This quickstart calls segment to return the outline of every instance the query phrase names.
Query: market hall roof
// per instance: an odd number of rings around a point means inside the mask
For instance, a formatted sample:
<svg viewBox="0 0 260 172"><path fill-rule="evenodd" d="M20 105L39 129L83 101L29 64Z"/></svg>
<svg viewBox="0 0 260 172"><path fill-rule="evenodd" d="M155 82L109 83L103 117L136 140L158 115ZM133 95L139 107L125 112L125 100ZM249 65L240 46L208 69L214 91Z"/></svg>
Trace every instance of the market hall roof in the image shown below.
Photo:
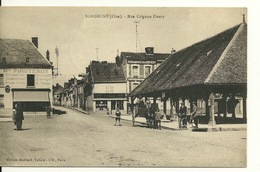
<svg viewBox="0 0 260 172"><path fill-rule="evenodd" d="M119 83L126 82L126 78L125 78L123 70L121 66L117 66L117 64L115 63L108 63L105 61L101 62L97 61L92 61L91 65L90 66L91 74L94 81L94 83Z"/></svg>
<svg viewBox="0 0 260 172"><path fill-rule="evenodd" d="M212 85L245 84L247 83L247 23L242 23L220 33L212 37L192 45L173 54L168 58L136 88L130 93L130 96L134 96L178 88L199 85Z"/></svg>
<svg viewBox="0 0 260 172"><path fill-rule="evenodd" d="M0 68L52 68L51 64L41 55L37 49L29 40L11 39L6 39L0 38Z"/></svg>

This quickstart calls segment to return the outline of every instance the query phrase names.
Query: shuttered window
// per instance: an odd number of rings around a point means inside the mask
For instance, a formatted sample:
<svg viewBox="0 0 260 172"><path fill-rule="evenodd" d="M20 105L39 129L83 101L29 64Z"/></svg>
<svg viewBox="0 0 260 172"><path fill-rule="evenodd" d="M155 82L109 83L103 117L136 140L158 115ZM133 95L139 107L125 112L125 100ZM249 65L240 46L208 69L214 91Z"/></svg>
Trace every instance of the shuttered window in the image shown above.
<svg viewBox="0 0 260 172"><path fill-rule="evenodd" d="M2 74L0 74L0 88L3 88L4 86L4 75Z"/></svg>

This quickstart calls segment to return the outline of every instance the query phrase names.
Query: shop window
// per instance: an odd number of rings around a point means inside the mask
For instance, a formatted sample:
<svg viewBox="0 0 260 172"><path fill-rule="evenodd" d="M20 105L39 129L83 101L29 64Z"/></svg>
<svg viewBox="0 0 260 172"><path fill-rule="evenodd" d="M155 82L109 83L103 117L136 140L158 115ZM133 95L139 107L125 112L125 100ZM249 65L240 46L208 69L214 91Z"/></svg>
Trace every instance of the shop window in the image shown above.
<svg viewBox="0 0 260 172"><path fill-rule="evenodd" d="M29 74L28 76L27 74L27 87L34 87L35 85L35 75L33 75Z"/></svg>
<svg viewBox="0 0 260 172"><path fill-rule="evenodd" d="M107 101L102 101L104 100L100 101L97 100L96 103L96 109L103 110L107 109Z"/></svg>
<svg viewBox="0 0 260 172"><path fill-rule="evenodd" d="M124 108L124 104L122 100L121 101L117 101L117 108L119 108L121 110L125 109Z"/></svg>
<svg viewBox="0 0 260 172"><path fill-rule="evenodd" d="M4 75L2 74L0 74L0 88L3 88L4 86Z"/></svg>
<svg viewBox="0 0 260 172"><path fill-rule="evenodd" d="M4 107L4 95L2 94L0 94L0 108Z"/></svg>

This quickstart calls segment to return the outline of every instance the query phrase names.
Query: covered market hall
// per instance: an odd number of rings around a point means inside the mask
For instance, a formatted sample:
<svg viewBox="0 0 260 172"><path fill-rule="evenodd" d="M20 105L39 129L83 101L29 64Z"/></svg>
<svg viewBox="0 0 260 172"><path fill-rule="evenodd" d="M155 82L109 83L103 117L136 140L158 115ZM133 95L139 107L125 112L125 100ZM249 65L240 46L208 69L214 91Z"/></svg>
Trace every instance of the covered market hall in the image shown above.
<svg viewBox="0 0 260 172"><path fill-rule="evenodd" d="M136 99L145 98L151 98L155 104L158 98L163 102L163 110L166 115L166 101L170 101L171 114L175 108L175 113L178 113L179 103L184 102L190 112L194 101L198 109L197 113L200 115L200 123L212 125L223 123L246 123L247 119L246 111L247 99L247 25L243 19L243 22L216 35L176 52L170 56L152 73L137 87L129 94L133 106Z"/></svg>

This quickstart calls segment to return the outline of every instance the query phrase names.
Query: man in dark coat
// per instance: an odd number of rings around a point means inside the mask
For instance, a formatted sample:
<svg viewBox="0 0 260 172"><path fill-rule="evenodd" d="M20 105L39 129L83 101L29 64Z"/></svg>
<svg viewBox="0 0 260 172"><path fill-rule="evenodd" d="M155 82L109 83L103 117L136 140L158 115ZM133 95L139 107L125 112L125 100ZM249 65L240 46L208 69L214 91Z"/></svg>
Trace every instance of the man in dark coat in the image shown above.
<svg viewBox="0 0 260 172"><path fill-rule="evenodd" d="M24 119L23 113L22 104L18 103L17 105L16 114L16 120L17 130L21 130L22 128L22 122Z"/></svg>
<svg viewBox="0 0 260 172"><path fill-rule="evenodd" d="M187 108L184 104L184 102L182 102L179 110L179 128L186 127L187 127Z"/></svg>
<svg viewBox="0 0 260 172"><path fill-rule="evenodd" d="M195 102L192 103L192 107L191 116L190 122L191 124L192 120L194 120L195 128L198 128L198 121L199 123L198 119L199 121L197 113L197 107L195 103Z"/></svg>

